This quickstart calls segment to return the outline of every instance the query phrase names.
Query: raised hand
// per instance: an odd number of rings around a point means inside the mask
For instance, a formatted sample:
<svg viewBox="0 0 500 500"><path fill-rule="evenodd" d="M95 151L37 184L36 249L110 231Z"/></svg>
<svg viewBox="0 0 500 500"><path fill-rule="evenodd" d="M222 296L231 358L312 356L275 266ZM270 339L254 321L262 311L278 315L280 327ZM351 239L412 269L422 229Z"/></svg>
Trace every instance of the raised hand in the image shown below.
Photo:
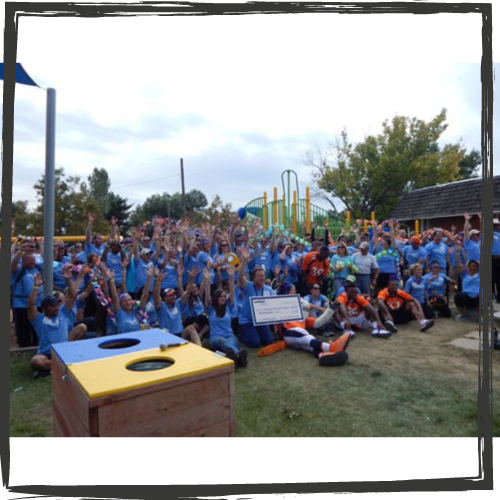
<svg viewBox="0 0 500 500"><path fill-rule="evenodd" d="M43 275L40 273L38 273L34 275L34 286L41 287L44 283Z"/></svg>
<svg viewBox="0 0 500 500"><path fill-rule="evenodd" d="M121 267L123 268L127 268L130 262L130 260L126 257L122 259L121 263Z"/></svg>
<svg viewBox="0 0 500 500"><path fill-rule="evenodd" d="M190 270L188 271L188 275L194 280L196 277L200 272L200 271L199 267L195 266Z"/></svg>
<svg viewBox="0 0 500 500"><path fill-rule="evenodd" d="M89 224L93 224L95 220L95 213L94 215L91 211L87 212L87 216L88 222Z"/></svg>
<svg viewBox="0 0 500 500"><path fill-rule="evenodd" d="M61 276L65 279L72 279L72 272L73 266L70 264L68 264L63 266L63 271Z"/></svg>
<svg viewBox="0 0 500 500"><path fill-rule="evenodd" d="M230 277L233 278L235 274L236 270L235 266L231 265L227 267L227 272Z"/></svg>
<svg viewBox="0 0 500 500"><path fill-rule="evenodd" d="M110 222L111 226L116 226L118 221L117 217L113 215L112 215L110 219Z"/></svg>

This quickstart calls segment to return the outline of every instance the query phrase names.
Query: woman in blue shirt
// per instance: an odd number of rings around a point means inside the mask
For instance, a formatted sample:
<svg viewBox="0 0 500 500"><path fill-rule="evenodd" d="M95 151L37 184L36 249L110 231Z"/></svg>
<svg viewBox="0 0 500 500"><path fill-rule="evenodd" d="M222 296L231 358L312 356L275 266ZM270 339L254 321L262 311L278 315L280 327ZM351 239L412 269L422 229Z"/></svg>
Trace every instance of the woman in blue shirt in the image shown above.
<svg viewBox="0 0 500 500"><path fill-rule="evenodd" d="M234 276L235 270L234 266L230 266L227 270L229 275L229 295L224 289L218 288L212 296L211 301L206 297L206 301L210 331L209 338L210 345L213 350L219 350L225 353L228 358L234 360L236 368L247 366L247 353L244 349L240 351L238 338L234 335L231 323L232 318L231 311L233 305L235 288L234 281Z"/></svg>
<svg viewBox="0 0 500 500"><path fill-rule="evenodd" d="M431 319L435 317L435 312L427 298L425 291L426 282L423 276L423 268L421 264L416 263L409 266L409 278L406 283L404 290L420 302L426 319Z"/></svg>
<svg viewBox="0 0 500 500"><path fill-rule="evenodd" d="M426 301L430 304L436 313L443 317L447 318L451 318L451 312L447 303L446 298L449 284L456 285L455 281L451 279L441 272L441 264L437 261L433 261L430 266L431 272L424 276Z"/></svg>
<svg viewBox="0 0 500 500"><path fill-rule="evenodd" d="M479 303L480 281L479 262L471 259L464 267L458 258L457 261L457 265L462 278L462 291L455 294L455 304L460 314L456 319L464 319L467 310L473 310L477 315L479 312ZM454 250L458 254L461 248L457 245Z"/></svg>

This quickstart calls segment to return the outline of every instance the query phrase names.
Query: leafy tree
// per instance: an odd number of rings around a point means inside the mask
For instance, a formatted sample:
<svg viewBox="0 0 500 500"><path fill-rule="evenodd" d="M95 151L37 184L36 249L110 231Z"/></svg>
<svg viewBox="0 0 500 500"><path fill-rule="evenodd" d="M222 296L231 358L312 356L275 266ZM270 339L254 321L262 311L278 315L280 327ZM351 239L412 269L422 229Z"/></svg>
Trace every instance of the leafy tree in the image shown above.
<svg viewBox="0 0 500 500"><path fill-rule="evenodd" d="M94 232L109 233L109 226L102 215L98 201L90 197L86 184L82 182L79 176L71 176L67 177L62 167L55 170L55 213L54 230L55 236L74 235L83 235L87 224L87 212L91 211L97 216L94 225ZM35 233L39 235L43 234L43 218L45 183L45 177L43 174L40 179L34 186L38 203L37 207L35 208L33 224Z"/></svg>
<svg viewBox="0 0 500 500"><path fill-rule="evenodd" d="M222 199L217 195L213 199L211 203L203 215L203 222L207 222L218 227L228 227L231 223L231 218L234 214L232 207L230 203L223 203Z"/></svg>
<svg viewBox="0 0 500 500"><path fill-rule="evenodd" d="M467 154L461 160L459 165L461 178L466 179L478 177L477 171L478 167L482 165L482 158L481 153L474 149Z"/></svg>
<svg viewBox="0 0 500 500"><path fill-rule="evenodd" d="M116 217L118 226L122 234L126 234L129 230L131 226L130 219L132 205L127 203L126 199L110 191L107 198L107 210L105 211L104 216L107 221L111 221L111 217Z"/></svg>
<svg viewBox="0 0 500 500"><path fill-rule="evenodd" d="M111 183L107 171L103 168L99 168L95 167L92 172L88 177L88 182L89 196L97 201L102 208L102 212L105 213L108 211L109 197Z"/></svg>
<svg viewBox="0 0 500 500"><path fill-rule="evenodd" d="M327 194L333 209L338 212L334 199L340 200L355 218L369 218L372 211L376 211L378 219L385 218L399 202L402 197L411 190L462 179L468 173L459 166L466 156L466 151L458 144L447 144L441 148L438 142L440 137L446 129L446 110L442 110L434 119L427 123L419 119L396 116L390 121L384 121L381 133L377 136L370 135L363 141L354 145L350 142L346 130L342 131L341 135L334 143L330 143L326 152L319 149L306 155L306 163L313 167L313 178L318 188ZM468 165L472 164L470 159Z"/></svg>
<svg viewBox="0 0 500 500"><path fill-rule="evenodd" d="M138 205L135 212L132 217L132 224L139 225L146 221L151 221L155 215L166 217L176 220L184 218L184 212L182 198L182 193L176 193L171 195L166 193L149 196L142 205ZM200 190L192 190L185 195L186 211L187 216L194 220L197 214L203 213L208 202L205 195Z"/></svg>

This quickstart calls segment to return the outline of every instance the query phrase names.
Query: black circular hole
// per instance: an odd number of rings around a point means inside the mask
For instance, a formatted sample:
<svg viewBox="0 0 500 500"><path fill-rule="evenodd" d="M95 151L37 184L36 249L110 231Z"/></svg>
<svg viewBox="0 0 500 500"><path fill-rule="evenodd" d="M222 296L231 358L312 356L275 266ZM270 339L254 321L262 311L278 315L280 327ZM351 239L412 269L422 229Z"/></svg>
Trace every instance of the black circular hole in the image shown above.
<svg viewBox="0 0 500 500"><path fill-rule="evenodd" d="M136 339L118 339L116 340L112 340L106 341L100 344L99 343L99 347L103 349L121 349L131 347L136 345L140 343L140 340Z"/></svg>
<svg viewBox="0 0 500 500"><path fill-rule="evenodd" d="M148 371L152 371L159 370L170 367L174 364L173 360L162 358L153 358L139 361L131 364L126 367L128 370L135 371L141 371L139 372Z"/></svg>

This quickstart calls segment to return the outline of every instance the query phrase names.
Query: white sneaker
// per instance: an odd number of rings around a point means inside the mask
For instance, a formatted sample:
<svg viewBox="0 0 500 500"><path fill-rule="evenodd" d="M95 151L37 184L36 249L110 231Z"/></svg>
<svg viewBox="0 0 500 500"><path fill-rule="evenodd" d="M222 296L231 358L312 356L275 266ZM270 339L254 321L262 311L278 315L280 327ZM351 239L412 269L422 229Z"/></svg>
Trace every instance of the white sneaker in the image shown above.
<svg viewBox="0 0 500 500"><path fill-rule="evenodd" d="M392 335L390 331L382 329L377 327L373 329L372 334L373 337L385 338L389 338Z"/></svg>
<svg viewBox="0 0 500 500"><path fill-rule="evenodd" d="M434 325L434 320L432 319L428 320L424 320L426 321L420 325L419 330L422 332L424 332L429 329Z"/></svg>
<svg viewBox="0 0 500 500"><path fill-rule="evenodd" d="M352 338L356 336L356 333L352 330L347 329L343 331L345 332L343 333L349 333L351 337Z"/></svg>

